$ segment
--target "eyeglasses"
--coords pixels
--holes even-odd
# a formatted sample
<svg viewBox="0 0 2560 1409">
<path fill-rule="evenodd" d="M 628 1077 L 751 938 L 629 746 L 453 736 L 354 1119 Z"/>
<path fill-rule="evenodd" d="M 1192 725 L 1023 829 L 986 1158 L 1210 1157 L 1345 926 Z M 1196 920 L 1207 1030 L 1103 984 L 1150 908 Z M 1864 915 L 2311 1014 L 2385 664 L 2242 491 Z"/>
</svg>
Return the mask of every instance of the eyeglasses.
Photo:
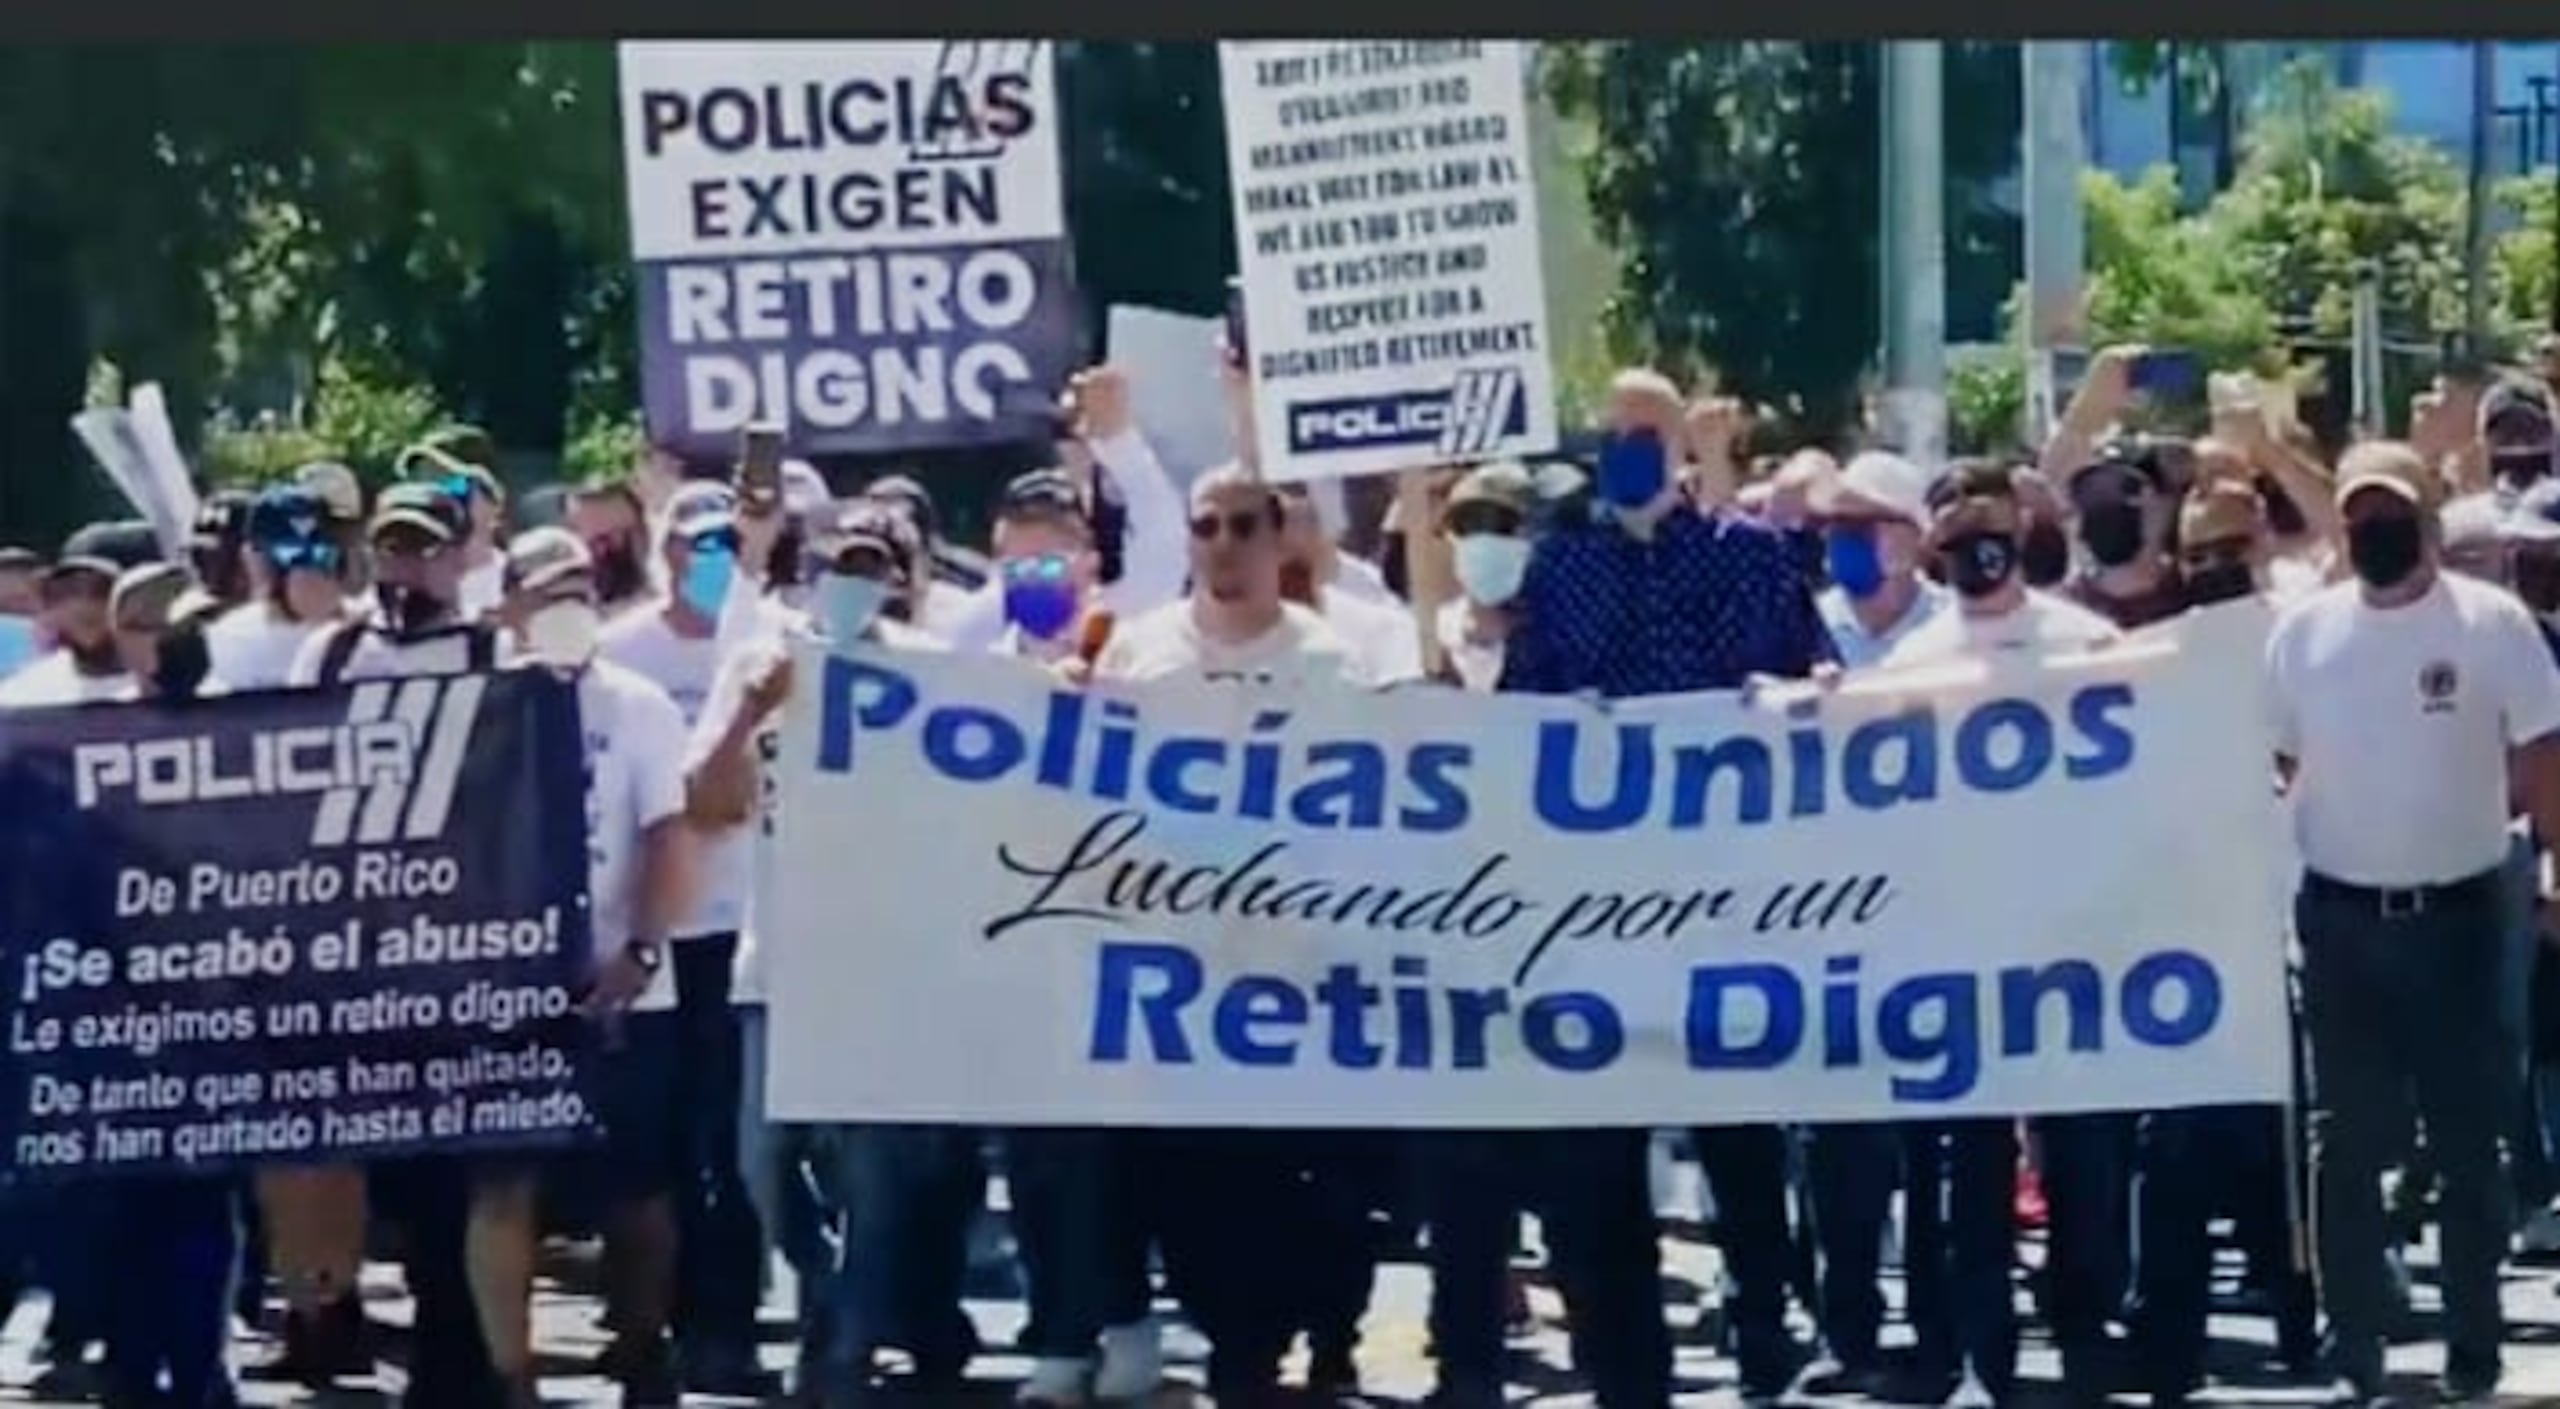
<svg viewBox="0 0 2560 1409">
<path fill-rule="evenodd" d="M 1517 536 L 1524 531 L 1524 521 L 1521 515 L 1498 505 L 1473 503 L 1455 507 L 1448 512 L 1446 523 L 1448 532 L 1455 537 L 1482 535 Z"/>
<path fill-rule="evenodd" d="M 1214 542 L 1223 537 L 1242 543 L 1254 541 L 1271 524 L 1267 512 L 1238 510 L 1222 514 L 1205 514 L 1194 516 L 1189 523 L 1191 538 L 1201 542 Z"/>
</svg>

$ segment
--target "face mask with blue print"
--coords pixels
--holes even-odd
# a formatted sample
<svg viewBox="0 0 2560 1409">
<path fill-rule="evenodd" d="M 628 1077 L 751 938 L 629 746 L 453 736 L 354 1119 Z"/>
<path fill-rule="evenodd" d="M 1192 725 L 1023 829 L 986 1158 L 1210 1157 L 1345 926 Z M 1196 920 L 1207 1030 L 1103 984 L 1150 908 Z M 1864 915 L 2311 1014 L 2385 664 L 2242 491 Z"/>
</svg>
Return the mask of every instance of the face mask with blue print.
<svg viewBox="0 0 2560 1409">
<path fill-rule="evenodd" d="M 736 561 L 734 554 L 725 547 L 717 544 L 701 544 L 692 549 L 678 590 L 683 601 L 689 609 L 708 620 L 717 621 L 723 611 L 735 577 Z"/>
<path fill-rule="evenodd" d="M 816 597 L 816 614 L 831 641 L 840 646 L 864 640 L 886 605 L 890 594 L 889 585 L 877 579 L 846 574 L 829 574 L 819 582 Z"/>
<path fill-rule="evenodd" d="M 1078 618 L 1081 602 L 1069 561 L 1062 555 L 1047 554 L 1004 563 L 1002 573 L 1004 613 L 1008 622 L 1034 640 L 1051 641 L 1070 628 Z"/>
<path fill-rule="evenodd" d="M 1665 448 L 1659 436 L 1647 429 L 1624 433 L 1612 433 L 1603 439 L 1598 455 L 1594 491 L 1605 503 L 1622 510 L 1637 510 L 1651 505 L 1669 484 L 1669 469 Z"/>
</svg>

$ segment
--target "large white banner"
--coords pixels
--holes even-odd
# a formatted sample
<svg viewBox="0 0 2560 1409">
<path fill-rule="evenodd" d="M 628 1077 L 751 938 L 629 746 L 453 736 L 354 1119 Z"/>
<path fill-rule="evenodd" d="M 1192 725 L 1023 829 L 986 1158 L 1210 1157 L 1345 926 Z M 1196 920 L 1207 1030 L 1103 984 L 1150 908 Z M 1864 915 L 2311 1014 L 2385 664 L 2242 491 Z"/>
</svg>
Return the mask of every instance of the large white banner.
<svg viewBox="0 0 2560 1409">
<path fill-rule="evenodd" d="M 1485 1127 L 1876 1119 L 2279 1101 L 2290 1091 L 2272 781 L 2245 614 L 2076 659 L 1870 678 L 1825 696 L 1691 696 L 1615 704 L 1412 688 L 1286 692 L 1212 683 L 1075 691 L 1012 659 L 807 651 L 781 745 L 770 1101 L 779 1119 L 835 1121 Z"/>
<path fill-rule="evenodd" d="M 1220 46 L 1224 114 L 1261 470 L 1272 480 L 1326 478 L 1543 452 L 1557 444 L 1557 419 L 1528 131 L 1528 46 L 1520 41 L 1329 41 L 1226 42 Z"/>
</svg>

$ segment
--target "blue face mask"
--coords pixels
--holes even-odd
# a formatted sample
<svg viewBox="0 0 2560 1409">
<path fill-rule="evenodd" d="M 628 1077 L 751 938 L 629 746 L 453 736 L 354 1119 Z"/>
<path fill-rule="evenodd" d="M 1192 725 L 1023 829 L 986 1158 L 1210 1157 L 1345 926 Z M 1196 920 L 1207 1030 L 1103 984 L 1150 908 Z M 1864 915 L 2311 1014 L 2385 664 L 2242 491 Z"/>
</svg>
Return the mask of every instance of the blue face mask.
<svg viewBox="0 0 2560 1409">
<path fill-rule="evenodd" d="M 736 566 L 734 554 L 719 545 L 699 545 L 691 551 L 678 591 L 683 602 L 692 611 L 708 620 L 717 621 L 721 615 L 734 581 Z"/>
<path fill-rule="evenodd" d="M 1003 602 L 1006 619 L 1023 633 L 1037 640 L 1052 640 L 1072 626 L 1080 612 L 1080 595 L 1067 558 L 1057 555 L 1044 555 L 1005 563 L 1003 570 Z"/>
<path fill-rule="evenodd" d="M 864 640 L 887 603 L 890 593 L 889 585 L 877 579 L 846 574 L 829 574 L 821 579 L 817 591 L 817 614 L 832 641 L 841 645 Z"/>
<path fill-rule="evenodd" d="M 1866 599 L 1883 586 L 1886 574 L 1874 530 L 1861 526 L 1835 526 L 1826 533 L 1826 566 L 1830 579 L 1853 599 Z"/>
<path fill-rule="evenodd" d="M 1598 456 L 1595 491 L 1602 500 L 1615 507 L 1629 511 L 1646 507 L 1659 497 L 1670 480 L 1665 450 L 1660 438 L 1649 430 L 1622 434 L 1611 434 L 1603 440 Z"/>
</svg>

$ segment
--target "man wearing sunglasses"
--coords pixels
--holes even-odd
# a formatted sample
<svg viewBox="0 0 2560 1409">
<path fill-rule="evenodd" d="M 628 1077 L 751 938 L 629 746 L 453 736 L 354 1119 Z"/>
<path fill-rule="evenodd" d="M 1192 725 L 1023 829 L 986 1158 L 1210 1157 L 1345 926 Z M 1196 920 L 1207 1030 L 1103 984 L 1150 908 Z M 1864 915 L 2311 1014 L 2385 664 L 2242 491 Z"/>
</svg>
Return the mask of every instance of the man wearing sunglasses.
<svg viewBox="0 0 2560 1409">
<path fill-rule="evenodd" d="M 38 655 L 41 649 L 37 621 L 41 608 L 40 581 L 46 568 L 42 557 L 30 549 L 0 546 L 0 680 L 4 680 Z"/>
<path fill-rule="evenodd" d="M 498 606 L 504 597 L 504 565 L 498 548 L 505 520 L 506 491 L 495 471 L 495 446 L 485 434 L 467 426 L 446 430 L 403 453 L 398 470 L 404 481 L 432 484 L 456 500 L 462 507 L 467 521 L 459 545 L 463 569 L 457 605 L 464 618 L 476 618 Z"/>
<path fill-rule="evenodd" d="M 1188 528 L 1191 587 L 1187 597 L 1122 623 L 1094 669 L 1105 678 L 1148 679 L 1183 675 L 1264 680 L 1316 676 L 1360 680 L 1354 652 L 1319 614 L 1287 600 L 1283 591 L 1285 507 L 1281 495 L 1240 466 L 1230 465 L 1205 473 L 1190 487 Z"/>
<path fill-rule="evenodd" d="M 68 538 L 57 561 L 40 578 L 41 626 L 55 647 L 0 683 L 0 707 L 29 707 L 121 698 L 131 685 L 116 650 L 108 602 L 116 580 L 126 569 L 158 560 L 160 554 L 149 527 L 136 521 L 91 524 Z"/>
<path fill-rule="evenodd" d="M 761 1239 L 739 1164 L 742 1087 L 739 1020 L 731 1005 L 741 958 L 740 929 L 747 882 L 745 837 L 732 833 L 701 847 L 694 910 L 675 928 L 670 946 L 677 1042 L 675 1108 L 683 1112 L 690 1156 L 674 1196 L 686 1276 L 679 1325 L 685 1383 L 700 1393 L 754 1395 L 764 1386 L 755 1364 L 755 1310 L 761 1295 Z M 666 505 L 661 557 L 671 590 L 650 608 L 624 614 L 602 630 L 601 657 L 661 687 L 678 708 L 688 732 L 702 715 L 719 663 L 718 621 L 738 571 L 737 495 L 727 484 L 695 480 L 677 489 Z M 598 554 L 591 577 L 602 592 L 605 560 Z"/>
</svg>

